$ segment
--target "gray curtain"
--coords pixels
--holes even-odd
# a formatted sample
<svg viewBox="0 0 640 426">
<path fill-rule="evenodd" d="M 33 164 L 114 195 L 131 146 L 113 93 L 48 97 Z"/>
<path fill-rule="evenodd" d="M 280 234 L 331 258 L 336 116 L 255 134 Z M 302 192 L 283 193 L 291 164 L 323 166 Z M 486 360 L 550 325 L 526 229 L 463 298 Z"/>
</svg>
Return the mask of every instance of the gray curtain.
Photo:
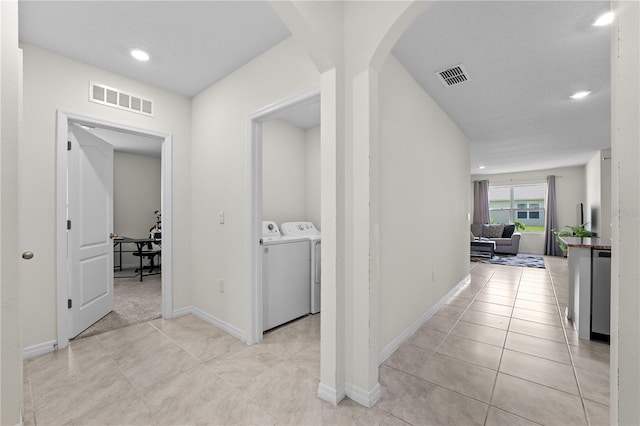
<svg viewBox="0 0 640 426">
<path fill-rule="evenodd" d="M 490 223 L 489 202 L 489 180 L 483 180 L 481 181 L 474 181 L 474 203 L 473 224 L 486 224 Z"/>
<path fill-rule="evenodd" d="M 545 246 L 544 255 L 561 256 L 563 255 L 562 251 L 557 242 L 553 230 L 559 230 L 557 215 L 556 190 L 555 185 L 555 176 L 551 175 L 547 177 L 547 196 L 546 207 L 545 230 Z"/>
</svg>

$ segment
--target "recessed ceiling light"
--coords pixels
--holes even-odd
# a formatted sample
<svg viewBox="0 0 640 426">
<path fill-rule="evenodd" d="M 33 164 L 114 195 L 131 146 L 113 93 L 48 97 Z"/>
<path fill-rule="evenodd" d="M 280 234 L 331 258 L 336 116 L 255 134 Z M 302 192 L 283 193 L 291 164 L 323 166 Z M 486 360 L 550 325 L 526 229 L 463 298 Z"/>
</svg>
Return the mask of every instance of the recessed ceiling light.
<svg viewBox="0 0 640 426">
<path fill-rule="evenodd" d="M 584 98 L 590 94 L 592 92 L 590 91 L 579 91 L 570 96 L 571 99 L 580 99 Z"/>
<path fill-rule="evenodd" d="M 487 167 L 483 165 L 479 165 L 478 168 L 479 169 L 481 170 L 486 168 Z"/>
<path fill-rule="evenodd" d="M 614 16 L 613 12 L 608 12 L 598 17 L 598 19 L 591 25 L 598 26 L 603 26 L 611 24 L 613 22 Z"/>
<path fill-rule="evenodd" d="M 148 53 L 142 50 L 138 49 L 134 49 L 130 51 L 131 55 L 131 56 L 140 61 L 147 61 L 151 58 L 150 57 Z"/>
</svg>

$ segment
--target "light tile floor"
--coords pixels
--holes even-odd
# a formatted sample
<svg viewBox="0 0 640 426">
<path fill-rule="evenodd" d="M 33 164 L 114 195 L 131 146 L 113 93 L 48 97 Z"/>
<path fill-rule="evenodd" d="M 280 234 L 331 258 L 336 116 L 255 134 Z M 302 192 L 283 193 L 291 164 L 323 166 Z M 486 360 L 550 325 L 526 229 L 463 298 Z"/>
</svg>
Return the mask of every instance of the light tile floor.
<svg viewBox="0 0 640 426">
<path fill-rule="evenodd" d="M 479 264 L 472 264 L 471 280 L 379 368 L 383 397 L 373 409 L 366 409 L 347 399 L 335 407 L 317 398 L 320 316 L 310 316 L 267 334 L 262 345 L 248 346 L 191 315 L 171 320 L 156 320 L 72 342 L 69 348 L 24 361 L 24 424 L 134 425 L 165 424 L 370 425 L 476 424 L 495 425 L 603 425 L 609 423 L 609 346 L 581 340 L 562 315 L 568 296 L 566 259 L 546 258 L 548 270 Z"/>
</svg>

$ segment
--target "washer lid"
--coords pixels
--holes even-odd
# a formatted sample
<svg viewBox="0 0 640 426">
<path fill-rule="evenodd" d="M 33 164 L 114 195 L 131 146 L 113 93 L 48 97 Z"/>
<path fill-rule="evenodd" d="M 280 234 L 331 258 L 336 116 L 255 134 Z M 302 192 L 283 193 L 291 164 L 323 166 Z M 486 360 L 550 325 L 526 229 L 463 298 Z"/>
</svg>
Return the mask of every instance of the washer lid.
<svg viewBox="0 0 640 426">
<path fill-rule="evenodd" d="M 263 245 L 271 245 L 280 244 L 295 243 L 302 242 L 307 244 L 306 246 L 308 250 L 309 244 L 309 238 L 305 236 L 280 236 L 278 237 L 265 237 L 261 240 L 263 240 Z"/>
</svg>

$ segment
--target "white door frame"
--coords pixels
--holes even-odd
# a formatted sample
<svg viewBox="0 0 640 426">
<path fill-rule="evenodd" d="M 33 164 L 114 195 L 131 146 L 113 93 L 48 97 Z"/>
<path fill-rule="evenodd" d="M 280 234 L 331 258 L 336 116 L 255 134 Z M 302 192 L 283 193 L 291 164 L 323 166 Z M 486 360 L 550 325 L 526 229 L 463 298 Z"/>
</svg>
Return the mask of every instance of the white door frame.
<svg viewBox="0 0 640 426">
<path fill-rule="evenodd" d="M 96 118 L 58 110 L 57 119 L 56 149 L 57 153 L 56 176 L 56 231 L 57 297 L 56 301 L 57 313 L 57 344 L 59 349 L 66 347 L 70 337 L 69 316 L 67 306 L 68 295 L 67 234 L 66 224 L 67 218 L 66 208 L 67 200 L 67 174 L 68 162 L 67 155 L 68 123 L 70 122 L 123 132 L 159 138 L 162 142 L 161 155 L 161 208 L 163 219 L 163 241 L 162 246 L 163 268 L 161 289 L 162 293 L 162 312 L 163 318 L 171 318 L 173 310 L 173 276 L 172 269 L 173 265 L 172 210 L 173 189 L 172 184 L 173 159 L 172 154 L 172 135 L 164 133 L 106 121 Z"/>
<path fill-rule="evenodd" d="M 262 320 L 262 247 L 259 242 L 261 238 L 262 204 L 262 122 L 272 117 L 281 111 L 314 102 L 320 98 L 320 87 L 308 90 L 266 106 L 255 111 L 248 116 L 248 157 L 249 161 L 248 168 L 248 192 L 249 198 L 248 203 L 247 244 L 250 263 L 250 275 L 248 292 L 250 299 L 248 316 L 249 332 L 247 338 L 247 344 L 261 343 L 263 333 Z"/>
</svg>

